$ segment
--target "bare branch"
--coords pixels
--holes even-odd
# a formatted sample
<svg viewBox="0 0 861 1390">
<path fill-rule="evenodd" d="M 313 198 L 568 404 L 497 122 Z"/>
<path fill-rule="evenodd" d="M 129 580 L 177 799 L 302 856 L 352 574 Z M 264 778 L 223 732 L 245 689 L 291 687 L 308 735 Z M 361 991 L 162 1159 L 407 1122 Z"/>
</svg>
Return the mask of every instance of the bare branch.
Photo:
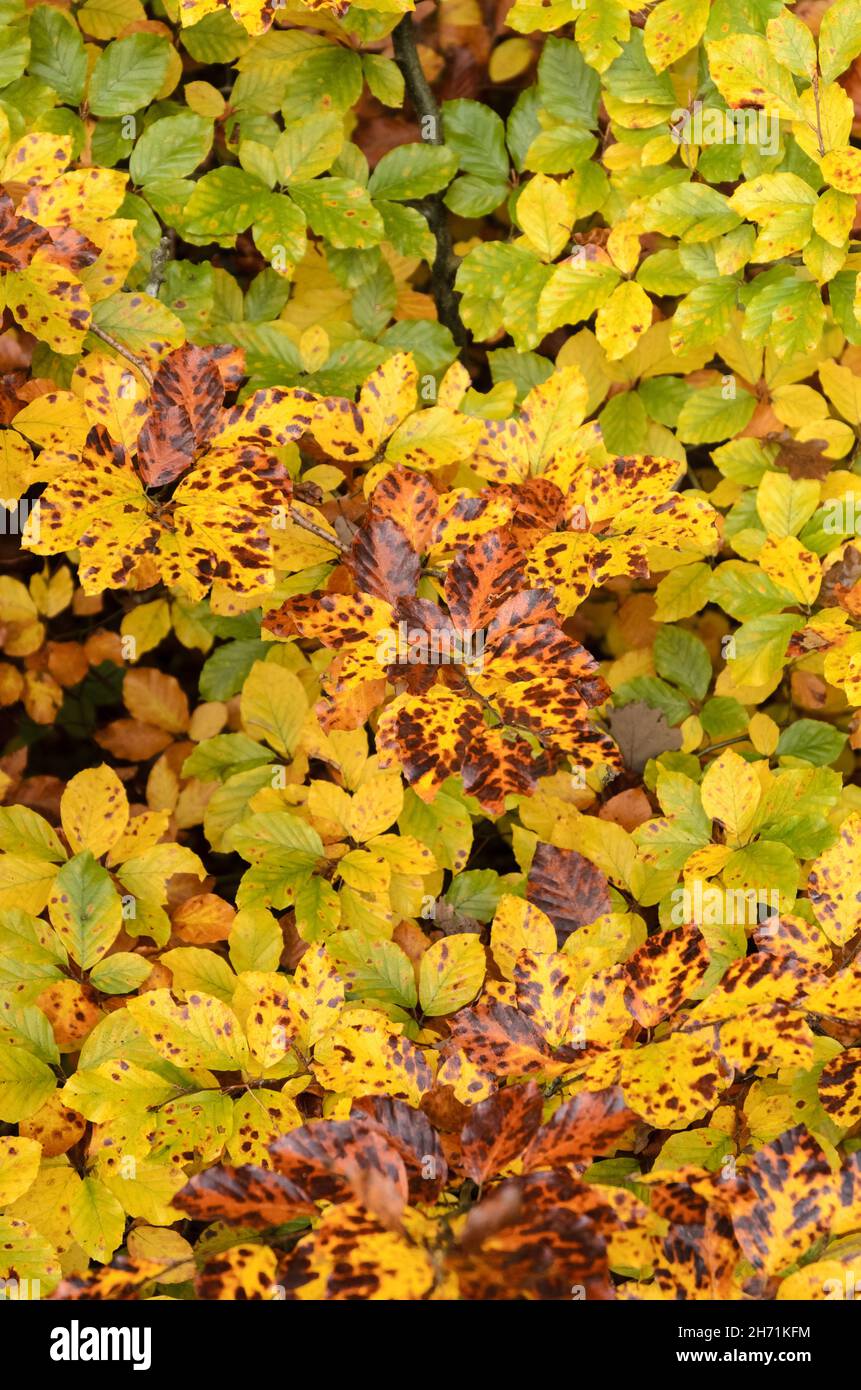
<svg viewBox="0 0 861 1390">
<path fill-rule="evenodd" d="M 436 242 L 436 252 L 431 271 L 432 292 L 440 322 L 448 328 L 458 346 L 464 346 L 468 339 L 459 311 L 459 297 L 453 288 L 459 262 L 453 250 L 447 212 L 442 196 L 438 193 L 423 199 L 419 205 Z M 392 33 L 394 54 L 424 135 L 426 129 L 428 142 L 439 146 L 444 143 L 441 114 L 434 95 L 422 69 L 417 49 L 412 12 L 407 12 Z"/>
</svg>

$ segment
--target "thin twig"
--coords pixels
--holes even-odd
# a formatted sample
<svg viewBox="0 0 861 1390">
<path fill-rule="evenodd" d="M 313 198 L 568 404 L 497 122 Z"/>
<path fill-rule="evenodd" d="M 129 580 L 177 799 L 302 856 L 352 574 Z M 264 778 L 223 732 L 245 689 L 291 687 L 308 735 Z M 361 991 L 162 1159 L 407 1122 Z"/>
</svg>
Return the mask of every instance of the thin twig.
<svg viewBox="0 0 861 1390">
<path fill-rule="evenodd" d="M 459 311 L 459 297 L 453 288 L 459 262 L 453 250 L 447 212 L 441 193 L 437 193 L 422 200 L 418 205 L 436 242 L 436 252 L 431 271 L 431 286 L 439 320 L 451 333 L 458 346 L 464 346 L 468 339 Z M 444 143 L 441 114 L 433 93 L 422 68 L 418 53 L 412 12 L 407 12 L 392 33 L 394 55 L 418 118 L 423 137 L 428 143 L 439 145 Z"/>
<path fill-rule="evenodd" d="M 826 151 L 824 141 L 821 120 L 820 97 L 820 78 L 818 66 L 814 71 L 812 82 L 812 87 L 814 98 L 816 117 L 816 130 L 818 147 L 818 151 L 820 158 L 824 157 Z"/>
<path fill-rule="evenodd" d="M 130 363 L 140 374 L 151 388 L 154 381 L 153 374 L 148 364 L 125 345 L 105 330 L 91 321 L 89 331 Z"/>
<path fill-rule="evenodd" d="M 344 553 L 345 547 L 336 535 L 311 521 L 292 506 L 289 510 L 290 520 L 302 529 L 315 536 L 342 554 Z"/>
<path fill-rule="evenodd" d="M 145 287 L 145 293 L 156 298 L 163 282 L 168 263 L 173 258 L 175 243 L 175 232 L 167 231 L 162 236 L 158 244 L 152 251 L 151 258 L 150 274 Z"/>
</svg>

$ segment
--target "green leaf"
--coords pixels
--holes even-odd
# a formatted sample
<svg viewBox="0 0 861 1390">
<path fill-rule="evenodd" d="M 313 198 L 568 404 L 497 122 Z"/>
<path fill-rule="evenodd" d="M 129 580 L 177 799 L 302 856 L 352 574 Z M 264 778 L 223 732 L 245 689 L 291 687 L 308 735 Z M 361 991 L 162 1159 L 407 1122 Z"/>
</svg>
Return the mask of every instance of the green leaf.
<svg viewBox="0 0 861 1390">
<path fill-rule="evenodd" d="M 823 82 L 831 82 L 846 70 L 861 51 L 861 13 L 855 0 L 833 0 L 823 14 L 819 34 L 819 56 Z"/>
<path fill-rule="evenodd" d="M 608 300 L 620 278 L 618 270 L 613 266 L 589 259 L 588 255 L 579 254 L 555 268 L 541 293 L 538 309 L 539 328 L 543 334 L 566 324 L 574 325 L 588 318 Z"/>
<path fill-rule="evenodd" d="M 305 183 L 291 185 L 291 195 L 304 213 L 313 231 L 326 239 L 336 248 L 363 248 L 376 245 L 384 238 L 384 227 L 380 213 L 373 207 L 366 189 L 349 179 L 337 177 L 325 177 Z"/>
<path fill-rule="evenodd" d="M 682 628 L 664 625 L 658 633 L 654 645 L 654 662 L 658 674 L 676 685 L 691 699 L 702 700 L 707 691 L 712 677 L 712 666 L 705 644 L 693 634 Z"/>
<path fill-rule="evenodd" d="M 143 132 L 132 153 L 129 166 L 132 179 L 136 184 L 145 184 L 154 179 L 181 177 L 192 173 L 208 154 L 213 141 L 213 124 L 211 120 L 198 115 L 191 111 L 184 112 L 153 122 Z"/>
<path fill-rule="evenodd" d="M 328 949 L 344 975 L 350 996 L 359 999 L 370 999 L 408 1009 L 414 1008 L 418 998 L 414 969 L 411 960 L 394 941 L 370 939 L 363 931 L 353 929 L 335 933 L 327 942 Z"/>
<path fill-rule="evenodd" d="M 384 105 L 394 108 L 401 107 L 404 99 L 404 79 L 395 61 L 372 53 L 364 53 L 362 59 L 365 79 L 372 94 Z"/>
<path fill-rule="evenodd" d="M 437 1017 L 454 1012 L 475 997 L 483 981 L 486 969 L 485 951 L 478 936 L 471 933 L 459 933 L 444 937 L 436 942 L 422 955 L 420 968 L 419 997 L 422 1012 L 429 1017 Z"/>
<path fill-rule="evenodd" d="M 499 899 L 503 892 L 510 891 L 501 881 L 498 874 L 491 870 L 470 870 L 455 876 L 445 896 L 445 901 L 459 912 L 482 922 L 490 921 L 495 913 Z"/>
<path fill-rule="evenodd" d="M 51 922 L 72 959 L 84 970 L 89 970 L 105 955 L 122 927 L 122 902 L 107 870 L 97 863 L 89 850 L 77 855 L 61 868 L 54 881 L 48 906 Z"/>
<path fill-rule="evenodd" d="M 199 690 L 202 698 L 211 701 L 221 701 L 228 700 L 241 691 L 245 679 L 255 662 L 265 658 L 269 644 L 253 639 L 239 639 L 219 646 L 207 659 L 201 670 L 199 680 Z"/>
<path fill-rule="evenodd" d="M 699 444 L 712 443 L 732 438 L 746 427 L 755 412 L 757 399 L 754 393 L 742 390 L 727 398 L 723 384 L 697 390 L 688 396 L 679 413 L 677 424 L 678 438 L 687 443 Z"/>
<path fill-rule="evenodd" d="M 650 707 L 661 711 L 671 726 L 681 723 L 691 712 L 688 701 L 662 679 L 652 676 L 640 676 L 623 683 L 614 693 L 614 704 L 620 708 L 627 704 L 641 700 Z"/>
<path fill-rule="evenodd" d="M 507 182 L 509 175 L 509 159 L 505 142 L 505 128 L 500 117 L 488 107 L 477 101 L 460 99 L 444 102 L 442 109 L 445 143 L 455 154 L 460 169 L 492 183 Z"/>
<path fill-rule="evenodd" d="M 28 67 L 32 76 L 39 78 L 55 91 L 61 102 L 76 106 L 82 101 L 87 73 L 87 60 L 81 35 L 75 23 L 62 11 L 49 6 L 39 5 L 32 12 L 30 22 L 31 53 Z"/>
<path fill-rule="evenodd" d="M 15 25 L 8 25 L 0 29 L 0 88 L 5 88 L 21 77 L 25 70 L 30 54 L 30 38 L 24 29 Z"/>
<path fill-rule="evenodd" d="M 601 84 L 598 74 L 586 64 L 578 47 L 572 40 L 553 35 L 548 37 L 542 49 L 538 67 L 538 96 L 541 107 L 558 121 L 587 129 L 596 129 Z"/>
<path fill-rule="evenodd" d="M 171 48 L 167 39 L 159 35 L 143 32 L 112 42 L 98 55 L 90 78 L 88 102 L 92 115 L 118 117 L 133 113 L 149 103 L 156 97 L 166 77 L 171 57 Z"/>
<path fill-rule="evenodd" d="M 399 145 L 384 155 L 377 165 L 370 179 L 368 190 L 371 197 L 392 200 L 416 199 L 441 190 L 450 182 L 457 168 L 457 159 L 453 150 L 445 147 L 419 143 Z"/>
<path fill-rule="evenodd" d="M 210 739 L 202 741 L 188 757 L 183 766 L 183 776 L 197 778 L 202 781 L 226 780 L 238 773 L 251 770 L 274 760 L 274 754 L 267 748 L 244 733 L 219 734 Z"/>
<path fill-rule="evenodd" d="M 20 804 L 0 808 L 0 850 L 7 853 L 18 854 L 28 858 L 57 863 L 63 862 L 68 857 L 56 833 L 46 820 L 28 807 Z"/>
<path fill-rule="evenodd" d="M 662 189 L 649 202 L 646 214 L 648 228 L 670 236 L 677 236 L 688 242 L 704 242 L 738 227 L 741 219 L 723 194 L 703 183 L 686 183 Z"/>
<path fill-rule="evenodd" d="M 810 719 L 798 719 L 781 732 L 776 749 L 777 756 L 789 756 L 802 759 L 817 766 L 824 766 L 836 761 L 846 745 L 848 736 L 829 724 Z"/>
<path fill-rule="evenodd" d="M 184 226 L 192 235 L 216 238 L 231 238 L 248 227 L 266 211 L 269 200 L 269 191 L 262 182 L 242 169 L 231 166 L 225 166 L 206 173 L 196 184 L 183 213 Z"/>
<path fill-rule="evenodd" d="M 138 989 L 151 972 L 153 963 L 142 956 L 129 952 L 117 952 L 100 961 L 90 973 L 90 983 L 102 993 L 113 995 L 130 993 Z"/>
<path fill-rule="evenodd" d="M 736 632 L 734 638 L 736 655 L 727 663 L 734 682 L 738 685 L 762 685 L 774 680 L 782 670 L 790 637 L 798 625 L 798 618 L 790 614 L 768 614 L 744 623 Z"/>
<path fill-rule="evenodd" d="M 478 176 L 468 174 L 456 178 L 445 194 L 445 204 L 456 215 L 466 217 L 479 217 L 494 211 L 505 199 L 509 192 L 510 186 L 507 180 L 492 182 Z"/>
<path fill-rule="evenodd" d="M 344 141 L 344 125 L 342 119 L 334 113 L 311 117 L 291 125 L 280 135 L 272 150 L 277 180 L 282 184 L 304 182 L 328 171 L 338 156 Z"/>
</svg>

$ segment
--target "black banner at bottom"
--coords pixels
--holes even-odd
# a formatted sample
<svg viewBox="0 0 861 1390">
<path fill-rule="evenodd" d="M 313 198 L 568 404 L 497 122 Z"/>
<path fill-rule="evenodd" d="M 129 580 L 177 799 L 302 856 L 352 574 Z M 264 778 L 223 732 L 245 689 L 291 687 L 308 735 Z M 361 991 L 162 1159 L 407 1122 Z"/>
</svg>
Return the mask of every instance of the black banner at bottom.
<svg viewBox="0 0 861 1390">
<path fill-rule="evenodd" d="M 526 1356 L 535 1350 L 535 1336 L 573 1335 L 583 1355 L 608 1356 L 607 1373 L 698 1374 L 704 1369 L 756 1368 L 763 1378 L 796 1367 L 822 1374 L 850 1363 L 858 1343 L 858 1319 L 844 1301 L 713 1303 L 709 1302 L 586 1302 L 575 1300 L 545 1308 L 525 1301 L 506 1303 L 504 1323 L 494 1321 L 494 1303 L 459 1302 L 398 1303 L 398 1326 L 376 1321 L 384 1304 L 358 1311 L 356 1303 L 278 1303 L 266 1309 L 253 1302 L 232 1305 L 159 1299 L 139 1302 L 20 1302 L 0 1313 L 6 1356 L 18 1346 L 32 1370 L 53 1380 L 72 1369 L 97 1374 L 102 1367 L 148 1374 L 227 1374 L 234 1367 L 249 1373 L 283 1357 L 287 1339 L 300 1335 L 305 1355 L 311 1357 L 318 1332 L 328 1379 L 338 1364 L 341 1347 L 346 1372 L 357 1367 L 357 1347 L 390 1346 L 393 1364 L 403 1368 L 403 1351 L 411 1346 L 421 1359 L 451 1331 L 459 1340 L 448 1344 L 454 1370 L 462 1337 L 480 1337 L 482 1361 L 496 1345 L 507 1358 L 520 1331 Z M 346 1318 L 359 1339 L 385 1334 L 385 1344 L 338 1336 Z M 503 1363 L 500 1370 L 510 1382 L 515 1372 Z"/>
</svg>

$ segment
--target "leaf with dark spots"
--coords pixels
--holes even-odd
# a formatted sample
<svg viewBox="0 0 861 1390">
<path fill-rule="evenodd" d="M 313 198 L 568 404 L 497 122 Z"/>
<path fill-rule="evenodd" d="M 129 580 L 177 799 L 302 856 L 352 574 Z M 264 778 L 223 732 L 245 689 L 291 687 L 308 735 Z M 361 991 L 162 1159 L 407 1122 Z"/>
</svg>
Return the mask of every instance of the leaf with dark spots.
<svg viewBox="0 0 861 1390">
<path fill-rule="evenodd" d="M 679 1009 L 682 1003 L 693 996 L 709 965 L 710 955 L 706 940 L 695 926 L 684 926 L 677 929 L 653 934 L 631 957 L 625 966 L 629 983 L 625 992 L 625 1002 L 631 1013 L 643 1027 L 652 1028 Z"/>
<path fill-rule="evenodd" d="M 402 1101 L 382 1096 L 366 1096 L 354 1102 L 353 1113 L 366 1117 L 383 1131 L 387 1139 L 400 1154 L 405 1166 L 409 1188 L 410 1203 L 434 1201 L 446 1185 L 447 1167 L 439 1137 L 426 1114 Z"/>
<path fill-rule="evenodd" d="M 371 499 L 371 508 L 373 516 L 382 520 L 387 519 L 397 524 L 406 536 L 413 549 L 420 555 L 428 551 L 439 514 L 438 495 L 429 477 L 410 469 L 399 466 L 387 473 L 374 490 Z"/>
<path fill-rule="evenodd" d="M 599 1157 L 610 1157 L 619 1146 L 621 1141 L 638 1121 L 626 1104 L 620 1087 L 615 1086 L 596 1092 L 583 1091 L 560 1105 L 533 1138 L 523 1157 L 525 1171 L 589 1163 Z"/>
<path fill-rule="evenodd" d="M 316 1209 L 315 1200 L 296 1184 L 279 1173 L 253 1165 L 237 1167 L 213 1167 L 193 1176 L 174 1199 L 176 1206 L 195 1219 L 207 1221 L 218 1220 L 258 1227 L 281 1224 L 298 1216 L 313 1213 Z"/>
<path fill-rule="evenodd" d="M 560 849 L 546 844 L 538 844 L 527 881 L 527 898 L 551 918 L 562 942 L 578 928 L 592 922 L 610 910 L 609 882 L 605 874 L 577 851 Z"/>
<path fill-rule="evenodd" d="M 142 477 L 148 486 L 161 486 L 173 481 L 190 466 L 196 453 L 203 449 L 218 425 L 224 394 L 224 384 L 211 350 L 186 344 L 167 356 L 160 364 L 153 383 L 149 411 L 138 440 L 138 464 Z"/>
<path fill-rule="evenodd" d="M 358 1116 L 345 1122 L 322 1121 L 292 1132 L 271 1146 L 271 1159 L 276 1172 L 316 1201 L 337 1201 L 352 1196 L 387 1222 L 398 1217 L 407 1199 L 408 1187 L 405 1165 L 398 1148 L 390 1141 L 381 1127 Z"/>
<path fill-rule="evenodd" d="M 400 597 L 414 596 L 420 574 L 420 560 L 406 533 L 398 523 L 387 518 L 377 519 L 372 517 L 357 531 L 349 560 L 359 590 L 394 604 Z"/>
<path fill-rule="evenodd" d="M 448 571 L 445 582 L 445 597 L 454 622 L 460 629 L 474 632 L 485 627 L 507 598 L 524 586 L 524 555 L 507 531 L 493 531 L 481 537 L 471 546 L 458 552 Z"/>
<path fill-rule="evenodd" d="M 473 1107 L 461 1135 L 463 1170 L 480 1186 L 491 1176 L 502 1171 L 520 1155 L 540 1124 L 543 1100 L 539 1087 L 533 1081 L 521 1086 L 509 1086 Z"/>
<path fill-rule="evenodd" d="M 532 1022 L 515 1008 L 494 1002 L 482 1009 L 462 1009 L 451 1019 L 446 1051 L 461 1049 L 475 1067 L 491 1076 L 501 1077 L 556 1076 L 575 1069 L 582 1060 L 582 1053 L 572 1048 L 552 1049 Z"/>
</svg>

